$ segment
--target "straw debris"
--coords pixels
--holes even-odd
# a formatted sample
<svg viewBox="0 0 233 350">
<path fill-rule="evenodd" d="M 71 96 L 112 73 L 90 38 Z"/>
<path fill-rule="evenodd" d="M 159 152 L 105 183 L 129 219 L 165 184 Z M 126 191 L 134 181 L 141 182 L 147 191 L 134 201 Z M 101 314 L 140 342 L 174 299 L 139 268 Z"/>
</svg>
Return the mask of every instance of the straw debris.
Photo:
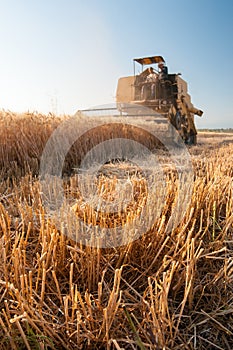
<svg viewBox="0 0 233 350">
<path fill-rule="evenodd" d="M 179 225 L 168 234 L 166 228 L 177 191 L 177 177 L 174 171 L 166 177 L 167 185 L 166 199 L 161 215 L 150 230 L 134 241 L 120 247 L 105 248 L 86 246 L 67 237 L 51 218 L 46 215 L 46 209 L 43 204 L 38 174 L 41 155 L 46 142 L 54 129 L 58 126 L 62 119 L 52 115 L 44 116 L 36 113 L 20 115 L 1 111 L 0 118 L 0 277 L 0 349 L 41 349 L 173 349 L 233 349 L 233 190 L 233 143 L 221 144 L 216 147 L 203 143 L 190 149 L 195 176 L 191 203 Z M 142 178 L 134 174 L 129 174 L 134 204 L 112 216 L 99 212 L 98 218 L 92 208 L 83 205 L 74 175 L 64 180 L 64 189 L 67 199 L 76 201 L 74 212 L 89 223 L 110 226 L 120 222 L 123 226 L 127 220 L 132 220 L 134 215 L 139 215 L 147 197 L 147 187 Z M 110 200 L 118 195 L 115 191 L 115 179 L 103 174 L 96 185 L 103 200 Z M 72 150 L 66 162 L 72 168 L 76 160 Z M 116 174 L 117 165 L 113 168 Z"/>
</svg>

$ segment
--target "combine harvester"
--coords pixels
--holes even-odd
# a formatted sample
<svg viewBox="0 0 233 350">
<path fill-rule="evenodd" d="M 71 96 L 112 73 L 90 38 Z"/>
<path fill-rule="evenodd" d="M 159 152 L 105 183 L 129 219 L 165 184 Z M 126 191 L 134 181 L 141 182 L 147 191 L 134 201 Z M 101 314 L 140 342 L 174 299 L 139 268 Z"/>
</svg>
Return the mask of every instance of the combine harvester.
<svg viewBox="0 0 233 350">
<path fill-rule="evenodd" d="M 151 56 L 153 57 L 134 58 L 134 75 L 119 78 L 116 93 L 116 105 L 104 106 L 78 111 L 87 116 L 109 119 L 107 117 L 112 117 L 127 116 L 131 121 L 139 119 L 145 122 L 154 122 L 154 126 L 150 123 L 150 127 L 154 128 L 159 133 L 161 124 L 165 125 L 167 132 L 163 130 L 163 135 L 172 142 L 176 141 L 177 135 L 176 129 L 185 144 L 191 145 L 195 145 L 197 141 L 197 132 L 194 121 L 194 115 L 202 116 L 203 112 L 193 106 L 190 95 L 188 93 L 187 82 L 180 77 L 181 73 L 175 74 L 168 74 L 167 68 L 164 60 L 162 56 Z M 141 65 L 140 74 L 135 74 L 136 63 Z M 154 66 L 158 64 L 158 69 Z"/>
<path fill-rule="evenodd" d="M 151 56 L 153 57 L 135 58 L 134 61 L 134 75 L 120 78 L 118 81 L 116 97 L 117 103 L 132 103 L 150 108 L 157 112 L 159 114 L 169 119 L 171 123 L 178 131 L 185 143 L 191 145 L 195 145 L 197 140 L 197 132 L 194 121 L 194 115 L 202 116 L 203 112 L 192 105 L 190 96 L 188 93 L 187 82 L 180 77 L 181 73 L 175 74 L 168 74 L 165 62 L 162 56 Z M 136 75 L 135 72 L 136 63 L 141 65 L 141 73 Z M 159 71 L 153 67 L 158 63 Z M 143 68 L 147 65 L 146 69 Z"/>
</svg>

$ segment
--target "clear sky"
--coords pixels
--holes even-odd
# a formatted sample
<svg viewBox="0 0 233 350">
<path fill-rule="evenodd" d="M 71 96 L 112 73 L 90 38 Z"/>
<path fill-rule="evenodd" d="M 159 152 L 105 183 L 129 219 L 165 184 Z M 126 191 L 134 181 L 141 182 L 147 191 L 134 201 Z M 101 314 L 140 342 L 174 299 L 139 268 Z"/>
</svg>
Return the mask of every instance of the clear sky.
<svg viewBox="0 0 233 350">
<path fill-rule="evenodd" d="M 117 83 L 119 77 L 133 74 L 133 58 L 161 54 L 165 59 L 170 73 L 180 72 L 189 85 L 189 89 L 194 105 L 204 111 L 203 118 L 195 117 L 198 128 L 233 127 L 233 0 L 165 0 L 161 1 L 153 0 L 144 1 L 130 0 L 0 0 L 0 11 L 1 15 L 0 26 L 0 109 L 8 109 L 15 112 L 34 111 L 73 114 L 79 109 L 114 102 Z"/>
</svg>

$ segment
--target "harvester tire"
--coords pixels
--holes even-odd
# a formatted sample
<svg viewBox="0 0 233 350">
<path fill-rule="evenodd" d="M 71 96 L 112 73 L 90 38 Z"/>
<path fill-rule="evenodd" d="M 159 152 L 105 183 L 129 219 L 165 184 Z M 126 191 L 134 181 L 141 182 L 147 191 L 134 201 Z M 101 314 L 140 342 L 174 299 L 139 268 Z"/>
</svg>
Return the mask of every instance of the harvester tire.
<svg viewBox="0 0 233 350">
<path fill-rule="evenodd" d="M 181 130 L 182 122 L 182 118 L 180 112 L 177 111 L 174 118 L 174 123 L 177 130 Z"/>
<path fill-rule="evenodd" d="M 186 144 L 191 145 L 196 145 L 197 143 L 197 138 L 196 134 L 190 133 L 191 134 L 187 135 L 187 137 L 185 141 Z"/>
</svg>

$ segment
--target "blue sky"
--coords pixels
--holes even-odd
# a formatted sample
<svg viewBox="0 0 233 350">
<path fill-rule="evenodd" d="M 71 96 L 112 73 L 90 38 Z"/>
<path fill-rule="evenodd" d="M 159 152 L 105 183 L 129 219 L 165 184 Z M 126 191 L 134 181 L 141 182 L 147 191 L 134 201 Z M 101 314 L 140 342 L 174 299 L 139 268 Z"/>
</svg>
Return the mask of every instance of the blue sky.
<svg viewBox="0 0 233 350">
<path fill-rule="evenodd" d="M 133 74 L 132 58 L 159 54 L 163 56 L 171 73 L 181 72 L 183 77 L 188 83 L 194 105 L 203 110 L 204 114 L 202 118 L 196 117 L 198 128 L 233 127 L 233 71 L 232 67 L 233 57 L 233 1 L 194 0 L 149 0 L 145 2 L 136 0 L 84 0 L 0 0 L 1 19 L 0 24 L 0 108 L 8 109 L 17 112 L 32 111 L 36 110 L 43 113 L 52 112 L 72 114 L 79 109 L 114 102 L 117 81 L 119 77 Z"/>
</svg>

